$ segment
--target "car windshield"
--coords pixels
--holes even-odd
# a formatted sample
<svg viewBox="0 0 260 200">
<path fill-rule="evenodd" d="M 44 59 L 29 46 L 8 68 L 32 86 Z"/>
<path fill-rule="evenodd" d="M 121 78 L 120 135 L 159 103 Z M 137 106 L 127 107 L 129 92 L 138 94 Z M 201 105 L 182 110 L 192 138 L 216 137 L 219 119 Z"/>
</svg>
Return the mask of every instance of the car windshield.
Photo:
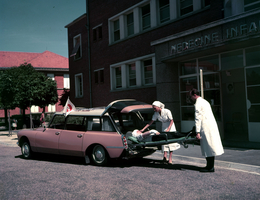
<svg viewBox="0 0 260 200">
<path fill-rule="evenodd" d="M 140 130 L 141 129 L 147 124 L 151 121 L 153 113 L 155 113 L 151 110 L 146 110 L 148 111 L 141 111 L 143 112 L 138 111 L 134 111 L 129 113 L 121 113 L 117 112 L 111 113 L 111 115 L 115 123 L 124 135 L 125 134 L 129 131 L 134 131 L 132 130 L 136 129 Z M 152 129 L 155 129 L 155 123 L 148 128 Z"/>
</svg>

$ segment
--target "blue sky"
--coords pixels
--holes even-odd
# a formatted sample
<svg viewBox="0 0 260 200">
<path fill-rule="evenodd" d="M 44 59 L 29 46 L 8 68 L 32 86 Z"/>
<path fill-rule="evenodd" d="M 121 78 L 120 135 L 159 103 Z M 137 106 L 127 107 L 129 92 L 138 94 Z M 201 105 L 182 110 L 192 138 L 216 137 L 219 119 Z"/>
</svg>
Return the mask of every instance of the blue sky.
<svg viewBox="0 0 260 200">
<path fill-rule="evenodd" d="M 68 53 L 67 30 L 65 26 L 86 12 L 86 0 L 0 0 L 0 51 L 32 52 L 41 53 L 47 50 L 65 57 L 68 57 Z"/>
</svg>

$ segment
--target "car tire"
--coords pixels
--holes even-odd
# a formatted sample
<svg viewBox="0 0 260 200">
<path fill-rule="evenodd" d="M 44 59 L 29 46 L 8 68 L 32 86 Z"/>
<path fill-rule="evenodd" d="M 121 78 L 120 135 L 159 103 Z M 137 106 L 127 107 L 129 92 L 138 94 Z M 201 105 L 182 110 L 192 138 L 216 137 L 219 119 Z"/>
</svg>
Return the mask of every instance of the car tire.
<svg viewBox="0 0 260 200">
<path fill-rule="evenodd" d="M 22 147 L 21 145 L 21 150 L 23 158 L 28 159 L 32 157 L 32 153 L 31 148 L 29 142 L 23 142 Z"/>
<path fill-rule="evenodd" d="M 106 151 L 103 146 L 99 145 L 95 145 L 92 150 L 91 157 L 91 158 L 93 162 L 93 164 L 100 166 L 102 165 L 106 165 L 108 160 L 108 156 L 106 152 Z"/>
</svg>

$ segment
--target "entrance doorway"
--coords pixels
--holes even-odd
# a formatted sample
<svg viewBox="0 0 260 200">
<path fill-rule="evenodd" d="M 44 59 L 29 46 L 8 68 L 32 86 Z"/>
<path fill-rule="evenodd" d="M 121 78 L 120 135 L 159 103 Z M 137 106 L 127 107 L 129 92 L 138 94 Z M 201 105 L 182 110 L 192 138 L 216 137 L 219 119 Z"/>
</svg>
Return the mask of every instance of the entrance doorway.
<svg viewBox="0 0 260 200">
<path fill-rule="evenodd" d="M 255 66 L 257 67 L 249 67 L 245 69 L 246 79 L 246 85 L 247 101 L 247 105 L 248 125 L 248 129 L 249 141 L 256 142 L 260 142 L 260 91 L 260 66 Z"/>
</svg>

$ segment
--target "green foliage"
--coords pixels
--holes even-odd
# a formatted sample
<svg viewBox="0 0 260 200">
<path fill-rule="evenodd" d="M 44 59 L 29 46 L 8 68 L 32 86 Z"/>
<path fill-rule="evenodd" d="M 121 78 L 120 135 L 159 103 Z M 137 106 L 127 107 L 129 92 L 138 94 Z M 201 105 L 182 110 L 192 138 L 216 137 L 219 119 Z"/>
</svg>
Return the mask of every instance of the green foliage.
<svg viewBox="0 0 260 200">
<path fill-rule="evenodd" d="M 19 105 L 19 101 L 17 96 L 18 90 L 18 88 L 17 83 L 18 85 L 17 78 L 17 68 L 14 67 L 4 71 L 1 71 L 0 76 L 0 104 L 1 108 L 9 109 L 13 109 Z"/>
<path fill-rule="evenodd" d="M 21 109 L 25 109 L 32 105 L 35 105 L 43 108 L 44 107 L 50 104 L 55 104 L 58 100 L 58 98 L 56 82 L 50 79 L 42 73 L 36 71 L 31 64 L 24 63 L 18 67 L 13 67 L 4 71 L 4 72 L 0 73 L 0 107 L 7 109 L 13 109 L 19 106 Z"/>
<path fill-rule="evenodd" d="M 60 99 L 60 104 L 59 105 L 65 106 L 66 103 L 68 98 L 70 95 L 70 90 L 65 88 L 64 87 L 63 92 Z"/>
</svg>

